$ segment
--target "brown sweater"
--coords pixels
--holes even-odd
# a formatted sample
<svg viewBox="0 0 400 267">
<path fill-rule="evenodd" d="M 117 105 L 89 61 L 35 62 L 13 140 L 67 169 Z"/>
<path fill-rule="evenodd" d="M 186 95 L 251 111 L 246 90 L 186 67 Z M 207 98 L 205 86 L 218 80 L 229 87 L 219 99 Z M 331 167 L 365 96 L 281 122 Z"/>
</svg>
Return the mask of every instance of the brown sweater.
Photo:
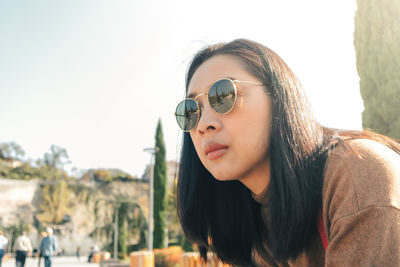
<svg viewBox="0 0 400 267">
<path fill-rule="evenodd" d="M 285 263 L 268 263 L 262 260 L 259 256 L 255 255 L 255 259 L 259 266 L 334 266 L 342 267 L 351 266 L 400 266 L 400 156 L 395 152 L 381 144 L 374 141 L 360 139 L 348 141 L 348 144 L 360 153 L 357 155 L 343 145 L 339 145 L 330 152 L 324 170 L 324 180 L 322 196 L 322 213 L 325 230 L 329 243 L 326 253 L 319 236 L 315 237 L 310 247 L 299 256 L 296 260 Z M 268 200 L 265 192 L 254 196 L 254 199 L 262 204 L 262 215 L 268 226 Z"/>
</svg>

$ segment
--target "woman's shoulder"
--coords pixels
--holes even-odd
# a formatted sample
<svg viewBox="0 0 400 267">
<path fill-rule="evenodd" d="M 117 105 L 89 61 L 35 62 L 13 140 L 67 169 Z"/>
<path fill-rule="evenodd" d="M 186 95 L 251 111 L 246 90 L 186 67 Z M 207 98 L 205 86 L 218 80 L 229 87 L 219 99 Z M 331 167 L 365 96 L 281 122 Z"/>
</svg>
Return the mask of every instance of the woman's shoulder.
<svg viewBox="0 0 400 267">
<path fill-rule="evenodd" d="M 400 155 L 396 152 L 385 145 L 381 143 L 374 140 L 368 139 L 347 139 L 342 142 L 337 144 L 334 148 L 329 151 L 328 156 L 326 167 L 330 167 L 330 165 L 351 163 L 354 164 L 354 169 L 360 165 L 368 165 L 371 163 L 378 165 L 384 165 L 381 167 L 386 167 L 390 168 L 393 162 L 395 166 L 399 166 Z"/>
<path fill-rule="evenodd" d="M 330 211 L 335 213 L 336 216 L 344 216 L 372 206 L 391 206 L 400 209 L 400 155 L 386 146 L 376 141 L 368 139 L 351 139 L 339 144 L 329 152 L 325 166 L 324 173 L 323 198 L 324 206 L 329 202 Z"/>
</svg>

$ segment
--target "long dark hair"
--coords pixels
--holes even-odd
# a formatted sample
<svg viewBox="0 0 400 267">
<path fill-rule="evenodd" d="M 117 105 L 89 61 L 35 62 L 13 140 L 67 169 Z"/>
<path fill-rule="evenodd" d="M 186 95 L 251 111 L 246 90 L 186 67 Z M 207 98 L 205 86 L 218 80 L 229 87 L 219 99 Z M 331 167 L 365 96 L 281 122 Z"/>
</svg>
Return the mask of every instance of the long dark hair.
<svg viewBox="0 0 400 267">
<path fill-rule="evenodd" d="M 312 112 L 306 96 L 297 78 L 283 60 L 269 48 L 249 40 L 239 39 L 231 42 L 208 46 L 197 53 L 193 59 L 187 72 L 186 83 L 187 88 L 194 73 L 203 62 L 214 56 L 223 54 L 236 56 L 242 62 L 249 72 L 263 82 L 273 100 L 272 123 L 269 151 L 271 174 L 267 194 L 270 205 L 269 224 L 267 228 L 261 216 L 260 205 L 253 198 L 250 191 L 240 181 L 217 181 L 203 166 L 195 150 L 189 133 L 184 133 L 178 181 L 177 200 L 178 213 L 184 232 L 191 241 L 197 243 L 202 257 L 206 259 L 206 252 L 210 249 L 216 252 L 218 257 L 225 262 L 237 265 L 252 265 L 252 257 L 255 250 L 267 261 L 282 261 L 296 258 L 310 243 L 317 231 L 316 222 L 321 203 L 323 169 L 327 156 L 327 151 L 341 140 L 339 136 L 385 140 L 400 151 L 395 143 L 371 132 L 342 132 L 322 127 L 316 120 Z M 266 250 L 264 244 L 268 246 L 272 256 Z"/>
</svg>

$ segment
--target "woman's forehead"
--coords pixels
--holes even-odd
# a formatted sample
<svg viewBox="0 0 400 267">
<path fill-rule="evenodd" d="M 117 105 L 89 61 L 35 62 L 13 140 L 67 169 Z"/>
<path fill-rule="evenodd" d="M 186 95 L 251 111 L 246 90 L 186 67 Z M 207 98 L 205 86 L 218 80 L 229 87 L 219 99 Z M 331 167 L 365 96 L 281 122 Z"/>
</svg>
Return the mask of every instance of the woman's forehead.
<svg viewBox="0 0 400 267">
<path fill-rule="evenodd" d="M 208 59 L 200 65 L 194 73 L 189 83 L 187 90 L 187 95 L 195 95 L 201 93 L 205 91 L 216 81 L 223 78 L 238 79 L 248 79 L 253 76 L 246 71 L 244 65 L 241 61 L 237 56 L 229 55 L 217 55 Z"/>
</svg>

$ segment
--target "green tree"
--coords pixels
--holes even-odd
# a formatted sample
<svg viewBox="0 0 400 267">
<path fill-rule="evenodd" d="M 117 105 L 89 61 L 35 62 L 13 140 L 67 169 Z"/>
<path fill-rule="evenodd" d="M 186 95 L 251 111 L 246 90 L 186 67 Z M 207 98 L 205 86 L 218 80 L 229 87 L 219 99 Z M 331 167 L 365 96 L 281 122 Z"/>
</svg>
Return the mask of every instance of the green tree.
<svg viewBox="0 0 400 267">
<path fill-rule="evenodd" d="M 128 231 L 128 223 L 126 219 L 128 213 L 129 203 L 125 202 L 121 202 L 118 208 L 118 234 L 119 232 L 118 239 L 118 256 L 119 258 L 123 258 L 128 255 L 127 254 Z"/>
<path fill-rule="evenodd" d="M 50 153 L 45 153 L 43 160 L 38 159 L 34 165 L 29 161 L 22 162 L 22 158 L 25 154 L 24 149 L 13 141 L 9 143 L 0 143 L 0 161 L 6 164 L 0 164 L 0 177 L 4 177 L 10 179 L 17 179 L 28 180 L 33 178 L 37 178 L 49 180 L 53 179 L 56 180 L 62 178 L 69 178 L 66 172 L 62 168 L 64 164 L 69 162 L 68 155 L 65 149 L 59 147 L 54 145 L 51 146 Z"/>
<path fill-rule="evenodd" d="M 16 160 L 21 160 L 22 158 L 25 154 L 25 152 L 20 145 L 19 145 L 14 142 L 10 142 L 8 143 L 0 143 L 0 159 L 7 160 L 5 161 Z"/>
<path fill-rule="evenodd" d="M 68 176 L 63 169 L 64 165 L 70 162 L 66 149 L 60 147 L 56 145 L 51 145 L 50 152 L 46 152 L 43 157 L 43 161 L 38 161 L 37 164 L 39 168 L 40 177 L 47 180 L 55 180 L 68 178 Z"/>
<path fill-rule="evenodd" d="M 357 65 L 357 69 L 360 79 L 360 89 L 364 104 L 364 110 L 362 116 L 362 123 L 364 128 L 368 128 L 386 135 L 400 139 L 400 118 L 399 114 L 400 98 L 400 1 L 396 0 L 357 0 L 358 9 L 355 15 L 355 23 L 354 44 L 356 52 Z"/>
<path fill-rule="evenodd" d="M 38 177 L 37 172 L 38 174 L 38 170 L 37 169 L 32 167 L 29 163 L 23 162 L 20 166 L 13 168 L 10 169 L 8 174 L 7 178 L 16 179 L 29 180 L 33 178 L 34 177 Z"/>
<path fill-rule="evenodd" d="M 88 181 L 93 178 L 95 181 L 100 182 L 105 182 L 107 183 L 118 180 L 123 181 L 130 181 L 135 179 L 135 177 L 119 169 L 113 168 L 109 168 L 111 169 L 91 169 L 84 173 L 82 177 L 83 180 Z"/>
<path fill-rule="evenodd" d="M 36 215 L 40 222 L 48 224 L 59 224 L 63 222 L 64 216 L 70 214 L 69 200 L 71 192 L 65 180 L 63 179 L 57 181 L 57 183 L 53 184 L 44 185 L 41 191 L 40 213 Z"/>
<path fill-rule="evenodd" d="M 159 119 L 156 131 L 156 147 L 154 171 L 154 235 L 153 248 L 161 248 L 165 247 L 166 235 L 167 208 L 167 178 L 166 155 L 165 144 L 164 144 L 161 120 Z"/>
<path fill-rule="evenodd" d="M 139 204 L 131 200 L 124 198 L 119 198 L 115 199 L 109 198 L 111 199 L 98 199 L 95 203 L 95 209 L 94 211 L 96 219 L 98 223 L 94 231 L 90 235 L 90 236 L 112 241 L 106 245 L 106 250 L 113 251 L 114 247 L 114 240 L 115 214 L 117 211 L 118 223 L 118 241 L 117 245 L 118 251 L 118 258 L 125 258 L 128 253 L 128 246 L 134 239 L 138 240 L 136 246 L 137 249 L 141 249 L 146 247 L 146 233 L 148 225 L 142 208 Z"/>
<path fill-rule="evenodd" d="M 22 233 L 24 231 L 27 233 L 29 233 L 32 227 L 32 225 L 27 222 L 26 222 L 23 220 L 19 220 L 19 222 L 8 226 L 1 229 L 4 231 L 6 238 L 7 236 L 9 240 L 8 247 L 10 251 L 13 251 L 14 244 L 16 240 Z"/>
<path fill-rule="evenodd" d="M 50 149 L 50 153 L 46 152 L 44 156 L 44 163 L 47 167 L 48 166 L 55 168 L 59 168 L 62 169 L 65 164 L 70 163 L 70 162 L 67 151 L 65 149 L 53 144 Z"/>
</svg>

